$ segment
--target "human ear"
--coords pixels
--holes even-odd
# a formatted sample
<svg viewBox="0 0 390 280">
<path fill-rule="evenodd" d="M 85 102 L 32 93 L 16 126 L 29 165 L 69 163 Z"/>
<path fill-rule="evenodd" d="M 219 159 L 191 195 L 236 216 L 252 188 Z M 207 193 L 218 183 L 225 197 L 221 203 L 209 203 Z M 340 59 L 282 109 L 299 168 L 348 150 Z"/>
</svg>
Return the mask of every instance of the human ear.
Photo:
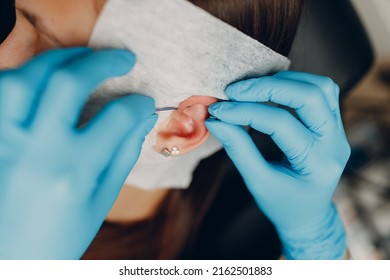
<svg viewBox="0 0 390 280">
<path fill-rule="evenodd" d="M 157 135 L 155 148 L 157 152 L 162 153 L 164 150 L 174 154 L 172 155 L 179 155 L 175 151 L 179 150 L 179 154 L 185 154 L 197 148 L 207 140 L 210 134 L 205 126 L 204 121 L 209 117 L 208 106 L 218 101 L 216 98 L 204 96 L 192 96 L 180 104 L 177 110 L 173 111 L 168 119 L 157 128 Z"/>
</svg>

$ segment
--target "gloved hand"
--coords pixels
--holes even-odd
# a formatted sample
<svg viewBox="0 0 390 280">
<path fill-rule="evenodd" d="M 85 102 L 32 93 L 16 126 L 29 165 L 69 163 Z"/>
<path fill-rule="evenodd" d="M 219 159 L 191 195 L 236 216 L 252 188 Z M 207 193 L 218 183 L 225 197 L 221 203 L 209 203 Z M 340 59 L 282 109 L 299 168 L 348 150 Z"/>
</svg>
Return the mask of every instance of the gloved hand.
<svg viewBox="0 0 390 280">
<path fill-rule="evenodd" d="M 237 167 L 244 179 L 257 204 L 275 225 L 283 244 L 285 257 L 289 259 L 341 259 L 346 251 L 346 240 L 343 224 L 331 199 L 350 154 L 350 148 L 344 132 L 339 109 L 339 87 L 328 78 L 299 72 L 282 72 L 272 76 L 238 82 L 226 88 L 226 95 L 235 102 L 223 102 L 210 106 L 210 114 L 218 119 L 208 119 L 206 124 L 210 132 L 222 142 L 228 154 Z M 270 163 L 265 160 L 242 125 L 249 126 L 270 136 L 285 154 L 287 161 L 278 163 Z M 287 106 L 295 110 L 301 122 L 286 110 L 261 103 L 269 101 Z"/>
<path fill-rule="evenodd" d="M 50 51 L 34 59 L 18 69 L 0 72 L 0 174 L 1 178 L 0 197 L 0 259 L 75 259 L 80 258 L 95 236 L 114 202 L 128 174 L 138 158 L 144 138 L 156 121 L 154 102 L 151 98 L 135 95 L 119 99 L 106 106 L 97 116 L 81 129 L 76 127 L 80 113 L 89 95 L 97 85 L 107 78 L 122 75 L 130 71 L 136 61 L 134 55 L 126 51 L 114 50 L 95 52 L 87 48 Z"/>
</svg>

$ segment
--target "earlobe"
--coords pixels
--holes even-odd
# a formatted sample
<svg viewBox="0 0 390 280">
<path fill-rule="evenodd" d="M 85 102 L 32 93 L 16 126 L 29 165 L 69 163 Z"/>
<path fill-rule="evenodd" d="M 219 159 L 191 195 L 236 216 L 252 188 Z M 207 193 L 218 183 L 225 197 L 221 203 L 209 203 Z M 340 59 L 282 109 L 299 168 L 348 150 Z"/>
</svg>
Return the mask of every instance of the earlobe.
<svg viewBox="0 0 390 280">
<path fill-rule="evenodd" d="M 166 155 L 179 155 L 187 153 L 198 147 L 206 141 L 210 135 L 203 122 L 209 117 L 208 108 L 209 105 L 217 101 L 214 97 L 194 96 L 182 102 L 177 110 L 173 112 L 169 118 L 162 124 L 158 128 L 155 148 L 157 152 L 163 153 Z"/>
</svg>

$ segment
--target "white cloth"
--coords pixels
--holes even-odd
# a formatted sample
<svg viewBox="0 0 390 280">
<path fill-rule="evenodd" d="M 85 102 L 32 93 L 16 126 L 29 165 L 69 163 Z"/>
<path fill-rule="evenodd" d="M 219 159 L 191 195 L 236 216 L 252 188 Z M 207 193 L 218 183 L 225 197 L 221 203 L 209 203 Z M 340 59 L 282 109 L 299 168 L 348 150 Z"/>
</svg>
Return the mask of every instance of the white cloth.
<svg viewBox="0 0 390 280">
<path fill-rule="evenodd" d="M 290 64 L 289 60 L 236 29 L 189 2 L 185 0 L 109 0 L 105 6 L 94 29 L 89 45 L 95 49 L 110 48 L 129 49 L 137 55 L 137 64 L 131 72 L 124 77 L 112 79 L 103 85 L 92 97 L 85 111 L 84 117 L 91 118 L 107 101 L 120 96 L 136 93 L 154 97 L 157 107 L 178 106 L 180 102 L 194 95 L 211 96 L 220 99 L 227 99 L 224 93 L 225 88 L 233 82 L 251 77 L 257 77 L 287 69 Z M 167 188 L 187 188 L 192 178 L 192 172 L 200 161 L 221 149 L 221 145 L 212 137 L 199 148 L 188 154 L 178 157 L 166 158 L 153 149 L 156 133 L 155 128 L 147 138 L 143 146 L 140 158 L 127 179 L 127 183 L 146 189 Z M 166 112 L 161 114 L 158 123 L 163 122 L 170 114 Z"/>
</svg>

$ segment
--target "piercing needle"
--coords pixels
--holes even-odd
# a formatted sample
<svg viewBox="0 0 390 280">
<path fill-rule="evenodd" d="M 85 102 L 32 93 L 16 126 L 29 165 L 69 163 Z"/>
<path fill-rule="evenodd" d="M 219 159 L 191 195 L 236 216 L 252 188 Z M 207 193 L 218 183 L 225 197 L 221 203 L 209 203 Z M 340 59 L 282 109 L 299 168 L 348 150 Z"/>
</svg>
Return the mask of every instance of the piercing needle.
<svg viewBox="0 0 390 280">
<path fill-rule="evenodd" d="M 156 112 L 158 112 L 173 111 L 179 109 L 176 107 L 164 107 L 160 108 L 158 108 L 157 107 Z"/>
</svg>

